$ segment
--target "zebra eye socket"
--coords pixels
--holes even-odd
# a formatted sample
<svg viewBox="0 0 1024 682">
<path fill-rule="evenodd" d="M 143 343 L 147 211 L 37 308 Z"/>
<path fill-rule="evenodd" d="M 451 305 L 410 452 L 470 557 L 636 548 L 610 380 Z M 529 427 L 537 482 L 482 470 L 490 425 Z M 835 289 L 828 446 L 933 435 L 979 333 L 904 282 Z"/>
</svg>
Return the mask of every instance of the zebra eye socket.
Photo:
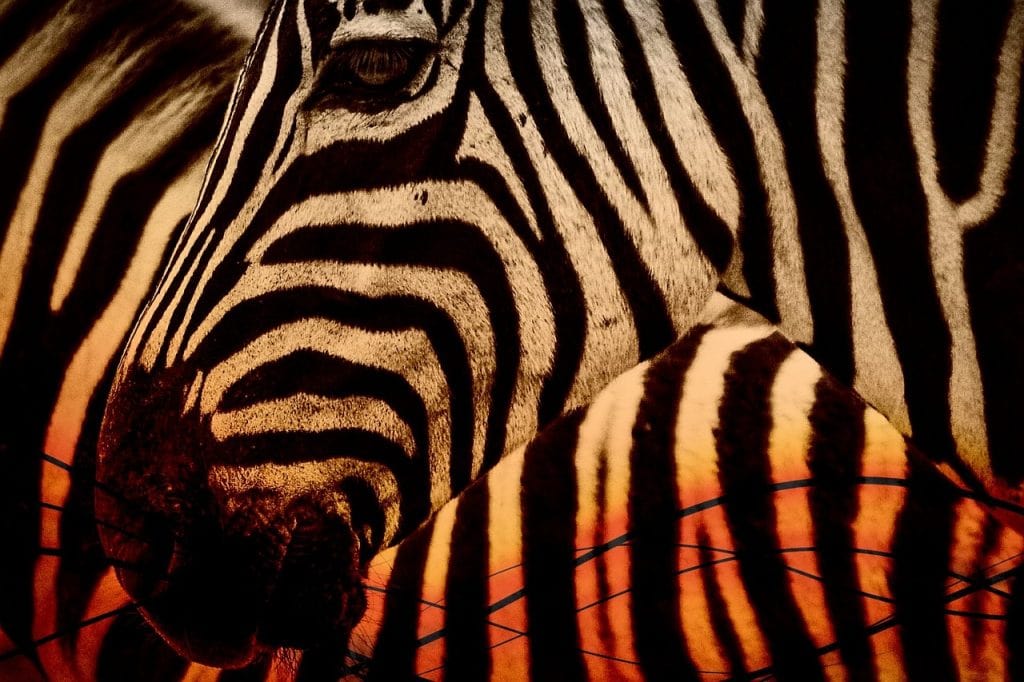
<svg viewBox="0 0 1024 682">
<path fill-rule="evenodd" d="M 413 69 L 413 63 L 423 52 L 422 46 L 410 42 L 388 43 L 374 43 L 368 42 L 345 47 L 336 58 L 341 68 L 348 72 L 352 79 L 363 85 L 371 87 L 379 87 L 394 83 L 408 76 Z"/>
<path fill-rule="evenodd" d="M 320 105 L 339 105 L 360 108 L 374 108 L 376 104 L 382 107 L 399 100 L 414 97 L 426 81 L 433 66 L 435 49 L 432 43 L 420 40 L 359 40 L 334 50 L 320 69 L 317 87 Z"/>
</svg>

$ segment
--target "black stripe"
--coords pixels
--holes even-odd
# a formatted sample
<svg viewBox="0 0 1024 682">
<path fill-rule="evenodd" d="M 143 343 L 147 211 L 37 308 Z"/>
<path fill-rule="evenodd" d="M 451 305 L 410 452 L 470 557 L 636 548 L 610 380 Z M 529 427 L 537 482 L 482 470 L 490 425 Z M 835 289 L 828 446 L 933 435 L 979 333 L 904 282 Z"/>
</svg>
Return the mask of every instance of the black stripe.
<svg viewBox="0 0 1024 682">
<path fill-rule="evenodd" d="M 706 202 L 683 167 L 682 162 L 669 132 L 669 125 L 659 104 L 653 80 L 642 46 L 642 40 L 622 0 L 608 0 L 606 7 L 609 22 L 616 27 L 624 68 L 628 74 L 634 103 L 655 146 L 685 221 L 685 227 L 718 272 L 727 266 L 733 247 L 733 236 L 724 221 L 718 217 Z"/>
<path fill-rule="evenodd" d="M 169 178 L 177 178 L 191 163 L 200 159 L 212 143 L 225 103 L 223 97 L 207 102 L 208 109 L 197 116 L 145 166 L 120 178 L 111 190 L 81 263 L 78 275 L 59 315 L 60 334 L 68 340 L 82 339 L 102 313 L 121 285 L 133 258 L 138 239 L 153 209 L 166 191 Z M 65 207 L 67 191 L 61 184 L 54 184 L 48 192 L 45 202 Z M 138 227 L 133 239 L 126 239 L 125 225 Z M 60 176 L 54 173 L 53 183 L 71 182 L 66 175 Z M 47 217 L 41 214 L 41 224 Z"/>
<path fill-rule="evenodd" d="M 934 133 L 940 184 L 955 202 L 965 201 L 978 191 L 993 103 L 999 53 L 1006 35 L 1011 2 L 1007 0 L 990 0 L 984 3 L 939 2 L 937 15 L 938 29 L 934 79 L 931 93 L 932 129 Z"/>
<path fill-rule="evenodd" d="M 62 559 L 57 570 L 57 630 L 71 632 L 67 640 L 74 651 L 81 631 L 73 628 L 74 624 L 88 617 L 87 611 L 97 585 L 111 566 L 99 543 L 95 510 L 96 480 L 96 446 L 101 421 L 117 363 L 116 355 L 109 363 L 87 406 L 73 460 L 76 473 L 70 477 L 70 486 L 60 518 L 59 531 L 59 544 L 62 551 Z"/>
<path fill-rule="evenodd" d="M 765 93 L 785 144 L 786 160 L 796 205 L 806 287 L 814 324 L 813 355 L 834 375 L 847 385 L 853 382 L 853 358 L 848 244 L 835 195 L 824 173 L 817 136 L 815 95 L 817 50 L 816 5 L 812 3 L 796 3 L 785 0 L 771 0 L 765 3 L 765 26 L 758 58 L 758 70 Z"/>
<path fill-rule="evenodd" d="M 524 584 L 529 642 L 531 678 L 545 680 L 584 680 L 586 673 L 581 651 L 575 600 L 575 546 L 577 499 L 574 456 L 577 444 L 578 432 L 584 413 L 578 410 L 557 422 L 538 436 L 526 449 L 521 481 Z"/>
<path fill-rule="evenodd" d="M 4 112 L 3 124 L 0 130 L 0 157 L 5 161 L 0 167 L 0 240 L 6 238 L 12 216 L 38 147 L 50 108 L 93 58 L 94 54 L 104 48 L 109 37 L 123 21 L 139 22 L 137 17 L 109 11 L 97 14 L 93 22 L 76 40 L 53 58 L 31 84 L 10 98 Z M 79 182 L 74 186 L 82 185 L 84 190 L 85 183 Z"/>
<path fill-rule="evenodd" d="M 598 86 L 598 80 L 604 74 L 596 73 L 591 57 L 588 32 L 583 12 L 577 0 L 554 3 L 554 16 L 561 48 L 569 78 L 574 86 L 573 92 L 605 147 L 622 180 L 646 211 L 649 206 L 636 169 L 617 133 L 609 111 Z M 615 45 L 607 45 L 600 49 L 615 49 Z"/>
<path fill-rule="evenodd" d="M 551 373 L 544 379 L 538 404 L 538 424 L 544 424 L 562 413 L 581 361 L 586 333 L 586 304 L 578 276 L 574 271 L 562 237 L 559 233 L 542 188 L 537 169 L 533 166 L 513 120 L 489 84 L 484 82 L 480 85 L 479 100 L 492 126 L 501 140 L 517 176 L 523 184 L 543 237 L 542 243 L 532 239 L 530 235 L 517 230 L 539 267 L 550 302 L 555 323 L 556 341 Z M 482 51 L 476 57 L 482 65 L 484 59 Z M 481 5 L 478 9 L 481 15 L 485 6 Z M 523 113 L 519 121 L 526 120 Z"/>
<path fill-rule="evenodd" d="M 594 560 L 597 586 L 598 617 L 598 635 L 604 651 L 614 651 L 615 641 L 608 605 L 611 595 L 608 560 L 605 548 L 596 548 Z M 595 496 L 594 503 L 598 512 L 594 530 L 594 537 L 599 542 L 606 542 L 607 529 L 605 520 L 610 511 L 608 504 L 608 451 L 603 446 L 598 453 L 598 466 L 596 476 Z"/>
<path fill-rule="evenodd" d="M 809 416 L 812 435 L 807 462 L 814 484 L 808 493 L 818 565 L 825 593 L 825 604 L 831 617 L 841 659 L 852 681 L 873 680 L 877 678 L 873 655 L 867 634 L 867 624 L 856 562 L 854 524 L 859 511 L 859 476 L 861 472 L 864 443 L 864 404 L 852 392 L 826 376 L 819 380 L 815 389 L 815 402 Z"/>
<path fill-rule="evenodd" d="M 243 117 L 243 113 L 249 106 L 259 79 L 260 71 L 253 69 L 254 65 L 263 66 L 272 39 L 272 25 L 285 0 L 274 0 L 262 20 L 259 32 L 263 34 L 258 42 L 254 43 L 245 58 L 243 70 L 234 91 L 229 108 L 230 119 L 225 122 L 223 144 L 212 159 L 207 171 L 209 182 L 204 193 L 199 197 L 193 215 L 197 216 L 203 213 L 212 199 L 218 180 L 223 176 L 228 157 L 228 151 L 232 141 L 237 137 L 238 128 Z"/>
<path fill-rule="evenodd" d="M 631 611 L 636 651 L 642 672 L 651 680 L 698 680 L 699 676 L 683 634 L 679 606 L 682 598 L 678 577 L 679 563 L 679 495 L 676 484 L 675 425 L 685 375 L 707 331 L 707 327 L 698 327 L 652 362 L 644 378 L 643 394 L 632 431 L 633 443 L 630 455 L 629 528 L 631 537 L 630 552 Z"/>
<path fill-rule="evenodd" d="M 496 463 L 506 451 L 507 419 L 512 404 L 516 378 L 523 351 L 519 335 L 520 320 L 518 310 L 513 306 L 499 310 L 490 309 L 492 329 L 494 336 L 495 369 L 491 391 L 491 411 L 488 417 L 483 465 L 487 470 Z M 459 171 L 465 174 L 457 179 L 472 181 L 483 189 L 515 231 L 540 269 L 542 279 L 546 282 L 552 279 L 539 243 L 528 226 L 527 220 L 501 175 L 491 166 L 472 160 L 460 162 Z M 560 317 L 555 315 L 555 327 L 583 325 L 585 310 L 581 299 L 576 309 Z M 572 378 L 579 359 L 566 361 L 565 366 L 558 368 Z M 565 288 L 573 292 L 568 298 L 575 299 L 579 294 L 578 283 L 570 278 Z M 547 376 L 545 384 L 550 383 L 557 370 Z M 564 393 L 559 402 L 559 408 L 554 414 L 560 414 Z M 555 248 L 554 252 L 565 258 L 564 251 Z M 555 353 L 565 352 L 556 347 Z M 557 359 L 553 364 L 557 367 Z"/>
<path fill-rule="evenodd" d="M 742 49 L 744 36 L 746 8 L 747 2 L 744 0 L 717 0 L 718 10 L 730 38 L 739 51 Z"/>
<path fill-rule="evenodd" d="M 915 441 L 929 456 L 941 460 L 949 458 L 954 450 L 949 421 L 950 335 L 943 318 L 932 273 L 927 226 L 927 208 L 917 169 L 917 161 L 910 134 L 907 107 L 906 66 L 910 25 L 909 6 L 903 3 L 851 3 L 847 4 L 846 151 L 852 194 L 872 251 L 886 317 L 904 373 L 906 400 Z"/>
<path fill-rule="evenodd" d="M 483 479 L 466 490 L 459 498 L 451 540 L 445 591 L 446 613 L 446 644 L 445 677 L 456 680 L 484 680 L 490 677 L 491 670 L 489 632 L 487 623 L 489 556 L 489 491 L 487 479 Z"/>
<path fill-rule="evenodd" d="M 1004 195 L 995 214 L 991 219 L 967 232 L 964 238 L 964 273 L 972 326 L 985 397 L 985 415 L 988 429 L 989 459 L 993 472 L 1016 487 L 1024 480 L 1024 459 L 1021 455 L 1020 432 L 1021 417 L 1020 390 L 1024 383 L 1024 354 L 1021 350 L 1021 339 L 1024 335 L 1024 233 L 1020 227 L 1024 222 L 1024 134 L 1024 127 L 1018 117 L 1014 146 L 1017 151 L 1009 170 Z"/>
<path fill-rule="evenodd" d="M 256 180 L 271 161 L 268 156 L 276 140 L 279 129 L 285 124 L 283 110 L 290 96 L 299 84 L 302 76 L 301 48 L 296 27 L 297 3 L 288 3 L 282 11 L 286 13 L 281 22 L 277 43 L 277 70 L 270 89 L 242 145 L 235 173 L 230 179 L 226 194 L 210 220 L 210 224 L 216 228 L 230 223 L 237 215 L 245 201 L 251 196 Z M 249 69 L 246 73 L 246 91 L 250 96 L 239 100 L 239 105 L 235 112 L 236 119 L 241 119 L 247 110 L 254 106 L 248 87 L 254 88 L 259 79 L 259 72 Z M 225 145 L 220 156 L 226 156 L 228 149 L 237 136 L 237 123 L 233 120 L 231 124 L 234 134 L 225 140 Z M 253 63 L 265 68 L 265 59 Z M 260 45 L 261 52 L 268 48 Z M 272 35 L 268 32 L 267 44 Z"/>
<path fill-rule="evenodd" d="M 761 162 L 757 155 L 752 131 L 743 111 L 731 77 L 711 38 L 700 14 L 692 2 L 661 0 L 660 7 L 670 38 L 696 98 L 714 131 L 716 140 L 731 161 L 740 196 L 741 208 L 738 242 L 744 255 L 743 274 L 751 293 L 749 305 L 774 323 L 778 321 L 773 261 L 772 225 L 767 212 L 767 198 L 761 176 Z M 688 229 L 692 231 L 703 222 L 699 214 L 686 216 Z M 715 247 L 709 245 L 705 250 L 714 258 Z M 702 239 L 698 236 L 699 241 L 714 244 L 715 238 Z"/>
<path fill-rule="evenodd" d="M 0 16 L 0 64 L 6 63 L 11 56 L 27 39 L 40 30 L 42 26 L 48 21 L 62 4 L 52 0 L 9 0 L 6 7 Z"/>
<path fill-rule="evenodd" d="M 611 260 L 618 282 L 635 322 L 641 358 L 646 358 L 665 347 L 675 336 L 671 320 L 661 290 L 641 258 L 636 245 L 628 235 L 620 217 L 603 191 L 587 158 L 574 147 L 545 88 L 532 33 L 529 13 L 505 4 L 501 20 L 509 66 L 514 80 L 542 134 L 548 150 L 572 184 L 572 188 L 583 206 L 588 208 L 594 220 L 594 225 L 606 250 L 614 256 Z M 601 310 L 590 314 L 601 314 Z"/>
<path fill-rule="evenodd" d="M 976 550 L 969 578 L 982 584 L 987 579 L 992 550 L 998 551 L 1004 528 L 1003 524 L 992 515 L 986 515 L 983 526 L 981 540 Z M 972 656 L 977 654 L 987 634 L 986 622 L 979 618 L 973 618 L 968 621 L 968 645 Z M 966 611 L 974 613 L 982 613 L 985 609 L 985 600 L 988 595 L 983 589 L 973 593 L 968 597 Z"/>
<path fill-rule="evenodd" d="M 894 615 L 900 626 L 899 633 L 903 651 L 903 664 L 909 680 L 933 681 L 956 680 L 956 662 L 953 656 L 945 612 L 949 562 L 952 549 L 956 499 L 947 481 L 928 465 L 911 456 L 908 463 L 906 500 L 897 520 L 893 538 L 890 586 L 894 602 Z"/>
<path fill-rule="evenodd" d="M 366 679 L 372 681 L 390 682 L 394 680 L 406 680 L 414 678 L 417 649 L 419 615 L 422 607 L 423 574 L 434 526 L 433 519 L 399 545 L 394 565 L 388 584 L 382 624 Z"/>
<path fill-rule="evenodd" d="M 698 557 L 701 581 L 707 603 L 708 615 L 719 651 L 729 666 L 730 677 L 738 679 L 745 679 L 748 673 L 739 637 L 732 622 L 716 573 L 715 563 L 720 557 L 710 548 L 710 539 L 702 524 L 698 529 Z"/>
<path fill-rule="evenodd" d="M 719 409 L 719 425 L 715 430 L 720 485 L 726 499 L 725 516 L 735 544 L 740 574 L 772 659 L 772 670 L 779 680 L 824 680 L 818 653 L 792 593 L 786 565 L 780 553 L 776 513 L 770 487 L 773 482 L 768 454 L 769 435 L 772 427 L 770 394 L 779 366 L 792 351 L 792 343 L 776 334 L 734 353 L 726 377 L 726 387 Z"/>
</svg>

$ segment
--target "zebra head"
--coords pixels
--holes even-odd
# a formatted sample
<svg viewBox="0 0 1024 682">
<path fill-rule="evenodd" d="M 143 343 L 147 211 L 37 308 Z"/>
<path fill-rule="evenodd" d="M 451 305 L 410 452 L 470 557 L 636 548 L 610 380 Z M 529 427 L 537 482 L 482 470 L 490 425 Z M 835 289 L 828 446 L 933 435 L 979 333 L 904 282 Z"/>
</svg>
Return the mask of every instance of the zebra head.
<svg viewBox="0 0 1024 682">
<path fill-rule="evenodd" d="M 644 209 L 632 197 L 622 211 L 609 208 L 609 199 L 551 162 L 540 129 L 551 117 L 527 104 L 519 86 L 548 82 L 528 72 L 552 63 L 541 35 L 530 58 L 506 53 L 502 27 L 513 33 L 523 8 L 462 0 L 277 0 L 269 10 L 239 80 L 196 207 L 123 354 L 100 437 L 98 515 L 114 527 L 101 534 L 121 580 L 155 627 L 184 655 L 213 665 L 243 665 L 263 647 L 308 647 L 339 641 L 363 612 L 360 570 L 375 552 L 407 533 L 505 452 L 529 438 L 546 421 L 587 400 L 614 375 L 667 344 L 694 319 L 713 288 L 714 268 L 655 193 Z M 665 253 L 693 267 L 668 268 Z M 656 219 L 672 228 L 647 231 Z"/>
</svg>

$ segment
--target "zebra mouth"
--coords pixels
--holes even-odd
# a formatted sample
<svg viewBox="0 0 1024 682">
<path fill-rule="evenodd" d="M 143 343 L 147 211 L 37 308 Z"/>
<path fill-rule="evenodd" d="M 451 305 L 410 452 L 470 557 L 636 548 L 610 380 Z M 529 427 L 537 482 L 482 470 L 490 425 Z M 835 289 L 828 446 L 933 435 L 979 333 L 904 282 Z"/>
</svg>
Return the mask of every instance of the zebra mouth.
<svg viewBox="0 0 1024 682">
<path fill-rule="evenodd" d="M 344 108 L 369 112 L 378 111 L 415 97 L 426 88 L 436 71 L 436 44 L 419 38 L 398 40 L 357 40 L 333 51 L 320 67 L 311 102 L 314 108 Z"/>
<path fill-rule="evenodd" d="M 260 656 L 282 648 L 307 649 L 343 646 L 349 633 L 366 609 L 358 557 L 360 541 L 341 519 L 324 517 L 308 506 L 291 520 L 292 529 L 260 528 L 247 535 L 227 534 L 211 526 L 192 531 L 187 542 L 150 533 L 143 543 L 125 543 L 105 538 L 108 552 L 116 558 L 118 579 L 136 601 L 145 620 L 182 656 L 203 664 L 229 668 L 244 667 Z M 145 581 L 145 573 L 161 577 Z"/>
<path fill-rule="evenodd" d="M 214 456 L 216 446 L 199 422 L 188 425 L 163 413 L 140 425 L 135 414 L 108 420 L 97 470 L 96 510 L 100 539 L 119 580 L 150 625 L 184 658 L 208 665 L 240 668 L 272 649 L 337 649 L 365 610 L 361 570 L 376 547 L 380 531 L 354 484 L 340 481 L 336 487 L 288 497 L 263 490 L 243 490 L 234 498 L 209 484 L 207 467 L 198 465 L 196 460 Z"/>
</svg>

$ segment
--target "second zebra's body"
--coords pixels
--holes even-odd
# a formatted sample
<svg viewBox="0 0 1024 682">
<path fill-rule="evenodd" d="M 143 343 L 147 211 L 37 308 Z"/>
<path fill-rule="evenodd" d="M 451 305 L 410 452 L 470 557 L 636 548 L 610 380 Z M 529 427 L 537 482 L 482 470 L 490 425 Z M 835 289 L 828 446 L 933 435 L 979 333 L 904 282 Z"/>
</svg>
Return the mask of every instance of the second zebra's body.
<svg viewBox="0 0 1024 682">
<path fill-rule="evenodd" d="M 373 554 L 406 534 L 493 463 L 565 411 L 588 402 L 605 383 L 690 330 L 719 286 L 750 305 L 873 405 L 950 475 L 996 505 L 1017 528 L 1024 461 L 1015 454 L 1022 287 L 1020 102 L 1024 2 L 993 2 L 980 11 L 962 2 L 819 3 L 676 1 L 322 0 L 277 0 L 268 11 L 235 91 L 198 202 L 124 351 L 100 436 L 99 478 L 121 493 L 97 497 L 105 548 L 151 623 L 185 655 L 217 665 L 245 665 L 267 647 L 308 647 L 343 638 L 366 608 L 359 572 Z"/>
<path fill-rule="evenodd" d="M 345 669 L 352 679 L 499 680 L 905 680 L 1014 680 L 1024 674 L 1024 538 L 995 519 L 968 489 L 949 483 L 894 427 L 764 321 L 734 309 L 709 316 L 661 354 L 618 377 L 587 406 L 556 420 L 526 447 L 516 451 L 397 547 L 382 554 L 368 566 L 368 614 L 351 635 Z"/>
</svg>

